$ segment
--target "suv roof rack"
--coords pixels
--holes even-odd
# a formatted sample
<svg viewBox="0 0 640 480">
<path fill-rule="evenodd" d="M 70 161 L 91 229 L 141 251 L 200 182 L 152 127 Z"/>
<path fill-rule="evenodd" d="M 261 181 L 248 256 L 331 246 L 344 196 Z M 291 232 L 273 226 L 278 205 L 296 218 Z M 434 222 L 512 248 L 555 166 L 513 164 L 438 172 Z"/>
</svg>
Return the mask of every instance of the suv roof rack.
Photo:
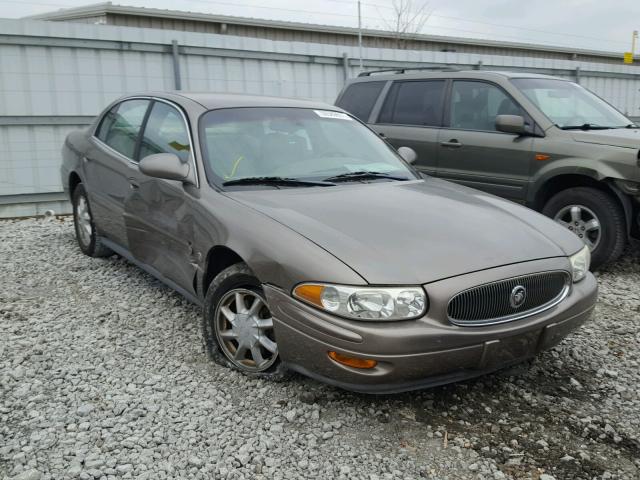
<svg viewBox="0 0 640 480">
<path fill-rule="evenodd" d="M 387 69 L 375 70 L 362 72 L 357 76 L 360 77 L 371 76 L 372 74 L 393 73 L 398 74 L 402 74 L 408 71 L 415 71 L 428 70 L 433 71 L 454 72 L 458 72 L 464 70 L 458 67 L 448 66 L 425 66 L 423 67 L 404 67 L 391 69 Z"/>
</svg>

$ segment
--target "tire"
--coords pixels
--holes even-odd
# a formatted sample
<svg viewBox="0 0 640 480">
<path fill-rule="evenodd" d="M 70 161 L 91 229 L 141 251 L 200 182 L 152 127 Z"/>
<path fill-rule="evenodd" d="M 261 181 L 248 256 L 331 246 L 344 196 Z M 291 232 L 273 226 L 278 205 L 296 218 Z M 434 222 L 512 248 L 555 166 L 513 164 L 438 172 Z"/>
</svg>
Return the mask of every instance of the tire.
<svg viewBox="0 0 640 480">
<path fill-rule="evenodd" d="M 91 257 L 106 257 L 112 255 L 113 251 L 103 245 L 101 237 L 97 234 L 97 230 L 92 216 L 88 198 L 84 186 L 80 182 L 73 191 L 72 199 L 73 209 L 74 224 L 77 242 L 82 252 Z"/>
<path fill-rule="evenodd" d="M 578 235 L 583 235 L 584 242 L 591 247 L 591 270 L 595 270 L 618 259 L 622 253 L 627 241 L 627 232 L 624 212 L 617 199 L 607 192 L 595 188 L 585 187 L 576 187 L 561 192 L 552 197 L 544 207 L 542 213 L 569 228 Z M 600 227 L 599 240 L 595 242 L 594 230 L 589 218 L 594 216 Z M 574 207 L 578 207 L 580 211 L 579 220 L 575 222 Z"/>
<path fill-rule="evenodd" d="M 210 358 L 220 365 L 236 370 L 250 377 L 279 381 L 288 377 L 288 372 L 280 360 L 277 349 L 270 312 L 259 281 L 245 263 L 237 263 L 224 270 L 213 279 L 205 297 L 202 326 L 205 344 Z M 238 316 L 238 302 L 240 298 L 243 306 L 242 313 Z M 233 315 L 235 323 L 231 324 L 229 315 Z M 257 311 L 251 315 L 251 310 L 256 305 Z M 254 304 L 257 298 L 263 305 Z M 225 306 L 228 313 L 223 313 Z"/>
</svg>

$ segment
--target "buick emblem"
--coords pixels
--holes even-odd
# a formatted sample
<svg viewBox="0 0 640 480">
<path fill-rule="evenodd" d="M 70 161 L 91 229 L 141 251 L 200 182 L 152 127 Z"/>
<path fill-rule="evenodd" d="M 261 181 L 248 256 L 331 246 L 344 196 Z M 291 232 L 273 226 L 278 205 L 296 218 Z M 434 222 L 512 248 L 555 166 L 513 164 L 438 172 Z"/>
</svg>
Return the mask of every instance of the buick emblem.
<svg viewBox="0 0 640 480">
<path fill-rule="evenodd" d="M 516 309 L 522 306 L 526 299 L 527 292 L 524 286 L 518 285 L 512 289 L 510 297 L 510 304 L 512 308 Z"/>
</svg>

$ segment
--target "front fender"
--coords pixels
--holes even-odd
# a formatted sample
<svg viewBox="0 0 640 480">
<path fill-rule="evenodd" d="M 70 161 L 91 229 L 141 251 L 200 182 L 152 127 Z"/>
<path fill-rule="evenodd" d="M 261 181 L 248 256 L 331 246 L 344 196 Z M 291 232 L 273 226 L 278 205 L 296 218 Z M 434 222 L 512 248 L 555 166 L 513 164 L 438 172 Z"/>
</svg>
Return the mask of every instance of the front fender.
<svg viewBox="0 0 640 480">
<path fill-rule="evenodd" d="M 206 188 L 196 208 L 194 227 L 196 242 L 194 249 L 202 253 L 201 262 L 198 269 L 200 276 L 206 271 L 207 251 L 216 246 L 223 246 L 235 252 L 249 266 L 261 283 L 274 285 L 288 292 L 297 284 L 311 281 L 357 285 L 365 285 L 367 282 L 351 268 L 327 251 L 288 227 L 224 194 Z"/>
<path fill-rule="evenodd" d="M 564 175 L 577 175 L 586 177 L 599 182 L 609 179 L 624 178 L 624 174 L 620 168 L 616 168 L 616 164 L 611 164 L 604 162 L 581 158 L 563 158 L 565 159 L 555 160 L 540 168 L 531 178 L 528 190 L 527 201 L 527 205 L 534 205 L 538 194 L 543 186 L 551 179 Z"/>
</svg>

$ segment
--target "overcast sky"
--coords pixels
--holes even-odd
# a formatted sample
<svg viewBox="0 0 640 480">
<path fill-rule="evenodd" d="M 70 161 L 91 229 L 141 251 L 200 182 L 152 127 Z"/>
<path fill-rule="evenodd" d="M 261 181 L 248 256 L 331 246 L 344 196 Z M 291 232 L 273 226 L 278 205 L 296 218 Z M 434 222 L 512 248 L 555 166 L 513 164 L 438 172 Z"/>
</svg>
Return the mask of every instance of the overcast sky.
<svg viewBox="0 0 640 480">
<path fill-rule="evenodd" d="M 640 0 L 427 0 L 427 20 L 422 29 L 422 33 L 547 44 L 621 52 L 630 50 L 632 30 L 640 30 Z M 124 0 L 112 2 L 118 4 L 200 12 L 357 27 L 357 0 L 232 0 Z M 68 7 L 84 5 L 97 2 L 77 0 L 0 0 L 0 17 L 16 18 Z M 363 28 L 388 29 L 394 15 L 393 0 L 362 0 Z M 421 6 L 420 0 L 395 0 L 410 1 Z M 636 48 L 636 53 L 640 53 L 640 43 Z"/>
</svg>

